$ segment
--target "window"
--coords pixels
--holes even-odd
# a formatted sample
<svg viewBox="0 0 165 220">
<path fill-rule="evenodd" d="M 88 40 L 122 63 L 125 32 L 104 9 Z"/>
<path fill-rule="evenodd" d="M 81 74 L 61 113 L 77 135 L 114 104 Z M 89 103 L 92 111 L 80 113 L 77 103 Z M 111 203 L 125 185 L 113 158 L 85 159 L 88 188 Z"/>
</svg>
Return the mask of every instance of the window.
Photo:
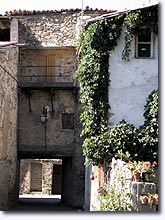
<svg viewBox="0 0 165 220">
<path fill-rule="evenodd" d="M 74 127 L 74 114 L 72 113 L 63 113 L 62 116 L 62 128 L 65 129 L 73 129 Z"/>
<path fill-rule="evenodd" d="M 7 20 L 0 20 L 0 41 L 10 41 L 10 22 Z"/>
<path fill-rule="evenodd" d="M 153 56 L 153 31 L 152 33 L 151 29 L 141 28 L 136 36 L 136 52 L 135 57 L 140 58 L 152 58 Z"/>
</svg>

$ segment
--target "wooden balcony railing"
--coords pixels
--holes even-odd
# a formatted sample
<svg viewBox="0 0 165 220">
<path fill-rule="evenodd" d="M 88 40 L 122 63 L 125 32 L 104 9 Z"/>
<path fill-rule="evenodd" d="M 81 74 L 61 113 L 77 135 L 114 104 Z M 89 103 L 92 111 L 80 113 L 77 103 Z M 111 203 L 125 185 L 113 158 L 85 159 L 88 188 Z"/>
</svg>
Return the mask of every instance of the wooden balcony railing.
<svg viewBox="0 0 165 220">
<path fill-rule="evenodd" d="M 18 79 L 20 88 L 21 87 L 63 87 L 68 86 L 70 87 L 75 86 L 76 81 L 73 76 L 74 70 L 75 72 L 75 67 L 73 66 L 20 66 L 19 71 Z"/>
</svg>

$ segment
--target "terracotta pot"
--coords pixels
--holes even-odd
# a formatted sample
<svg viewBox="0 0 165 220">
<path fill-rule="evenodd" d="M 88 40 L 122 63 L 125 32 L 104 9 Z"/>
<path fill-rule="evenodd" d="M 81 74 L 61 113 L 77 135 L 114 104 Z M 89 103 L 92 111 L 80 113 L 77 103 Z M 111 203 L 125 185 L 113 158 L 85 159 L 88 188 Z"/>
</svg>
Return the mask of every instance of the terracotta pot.
<svg viewBox="0 0 165 220">
<path fill-rule="evenodd" d="M 154 204 L 158 205 L 158 197 L 154 197 L 155 201 L 154 199 Z"/>
<path fill-rule="evenodd" d="M 148 198 L 148 202 L 150 205 L 155 204 L 155 198 Z"/>
<path fill-rule="evenodd" d="M 133 181 L 137 182 L 140 181 L 141 175 L 138 171 L 137 173 L 134 173 L 133 176 Z"/>
<path fill-rule="evenodd" d="M 140 196 L 140 202 L 143 204 L 147 204 L 148 202 L 148 197 L 144 195 L 142 196 Z"/>
</svg>

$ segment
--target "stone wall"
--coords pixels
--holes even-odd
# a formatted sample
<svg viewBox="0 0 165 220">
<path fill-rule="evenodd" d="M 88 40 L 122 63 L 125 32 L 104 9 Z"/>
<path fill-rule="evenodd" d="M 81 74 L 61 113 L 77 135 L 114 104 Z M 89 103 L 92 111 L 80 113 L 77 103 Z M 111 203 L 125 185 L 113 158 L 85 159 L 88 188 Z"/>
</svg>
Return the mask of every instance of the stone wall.
<svg viewBox="0 0 165 220">
<path fill-rule="evenodd" d="M 19 80 L 19 85 L 22 86 L 47 86 L 62 85 L 59 83 L 64 83 L 64 85 L 74 85 L 73 82 L 74 84 L 73 74 L 76 68 L 76 62 L 75 60 L 76 56 L 76 52 L 75 48 L 71 47 L 70 48 L 46 49 L 21 49 L 20 52 L 20 57 Z"/>
<path fill-rule="evenodd" d="M 78 11 L 75 10 L 71 11 L 66 11 L 47 13 L 45 14 L 43 13 L 35 15 L 35 14 L 27 16 L 23 16 L 22 19 L 19 19 L 19 43 L 24 43 L 34 47 L 43 46 L 57 46 L 55 47 L 64 46 L 76 46 L 77 44 L 76 40 L 80 29 L 81 29 L 82 19 L 82 14 L 79 9 Z M 95 17 L 99 15 L 107 13 L 107 11 L 101 10 L 103 11 L 93 10 L 92 11 L 88 10 L 90 11 L 85 11 L 84 14 L 83 20 L 88 18 Z"/>
<path fill-rule="evenodd" d="M 31 105 L 31 113 L 29 107 L 28 98 L 26 94 L 22 92 L 19 97 L 19 152 L 25 152 L 35 154 L 35 152 L 44 154 L 47 152 L 51 152 L 52 156 L 57 157 L 61 157 L 62 155 L 67 156 L 72 156 L 74 147 L 74 129 L 62 129 L 62 113 L 71 113 L 75 114 L 75 105 L 72 92 L 70 91 L 64 91 L 56 90 L 53 98 L 54 112 L 52 112 L 51 105 L 50 96 L 47 91 L 42 91 L 32 90 L 30 99 Z M 49 107 L 49 118 L 44 126 L 40 119 L 40 115 L 43 110 L 44 105 Z"/>
<path fill-rule="evenodd" d="M 31 151 L 32 147 L 34 151 L 37 151 L 37 147 L 39 147 L 40 151 L 45 151 L 45 140 L 48 151 L 54 151 L 56 147 L 57 153 L 61 155 L 72 155 L 74 144 L 75 129 L 62 129 L 62 113 L 73 113 L 76 118 L 76 109 L 78 106 L 76 103 L 76 98 L 74 95 L 72 90 L 60 90 L 60 86 L 58 90 L 50 86 L 63 82 L 64 86 L 68 81 L 73 83 L 73 76 L 75 56 L 75 49 L 71 48 L 69 49 L 60 49 L 26 50 L 21 50 L 20 57 L 21 57 L 20 61 L 19 80 L 19 84 L 22 88 L 19 94 L 19 151 Z M 41 124 L 40 116 L 44 106 L 49 106 L 49 118 L 46 124 L 46 135 L 45 132 L 45 126 Z M 28 84 L 30 92 L 29 97 L 28 97 L 26 89 L 22 89 Z M 33 85 L 36 88 L 42 85 L 43 90 L 37 90 L 33 89 Z M 45 86 L 50 88 L 50 90 L 45 90 Z M 76 127 L 76 119 L 74 125 Z M 53 93 L 51 98 L 51 92 Z"/>
<path fill-rule="evenodd" d="M 17 177 L 17 112 L 18 108 L 17 105 L 18 101 L 17 90 L 17 76 L 18 54 L 18 49 L 14 47 L 10 46 L 6 47 L 0 48 L 0 210 L 5 210 L 11 207 L 16 203 L 17 199 L 17 194 L 18 190 L 17 183 L 18 178 Z"/>
</svg>

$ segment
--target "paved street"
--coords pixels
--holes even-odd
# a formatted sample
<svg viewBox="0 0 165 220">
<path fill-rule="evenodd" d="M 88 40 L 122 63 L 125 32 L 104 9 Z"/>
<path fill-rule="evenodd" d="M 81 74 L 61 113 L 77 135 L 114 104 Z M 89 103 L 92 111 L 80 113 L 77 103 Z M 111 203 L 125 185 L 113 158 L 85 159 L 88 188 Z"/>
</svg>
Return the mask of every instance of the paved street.
<svg viewBox="0 0 165 220">
<path fill-rule="evenodd" d="M 81 211 L 80 209 L 73 208 L 66 206 L 61 203 L 61 199 L 60 196 L 56 196 L 50 195 L 50 196 L 32 195 L 23 195 L 25 196 L 20 196 L 19 202 L 17 207 L 11 211 L 62 211 L 60 212 L 67 211 L 71 212 L 70 211 L 74 212 Z"/>
</svg>

